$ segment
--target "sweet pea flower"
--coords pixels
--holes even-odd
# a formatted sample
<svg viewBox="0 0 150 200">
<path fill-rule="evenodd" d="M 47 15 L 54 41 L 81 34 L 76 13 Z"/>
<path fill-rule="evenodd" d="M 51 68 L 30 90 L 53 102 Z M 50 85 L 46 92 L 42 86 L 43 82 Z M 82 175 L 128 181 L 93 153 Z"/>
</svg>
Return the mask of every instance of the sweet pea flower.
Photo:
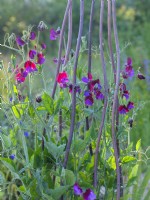
<svg viewBox="0 0 150 200">
<path fill-rule="evenodd" d="M 118 109 L 120 114 L 125 114 L 130 111 L 129 110 L 125 105 L 120 105 Z"/>
<path fill-rule="evenodd" d="M 79 183 L 75 183 L 73 187 L 74 193 L 74 194 L 78 196 L 82 195 L 83 191 L 82 188 L 77 184 Z"/>
<path fill-rule="evenodd" d="M 125 68 L 122 72 L 122 76 L 125 80 L 126 79 L 129 77 L 133 77 L 134 75 L 134 70 L 132 66 L 132 59 L 130 58 L 127 59 L 127 65 L 126 63 Z"/>
<path fill-rule="evenodd" d="M 25 45 L 25 41 L 21 39 L 22 38 L 18 36 L 16 39 L 16 43 L 20 46 L 24 46 Z"/>
<path fill-rule="evenodd" d="M 87 189 L 83 194 L 83 196 L 84 200 L 95 200 L 96 199 L 96 195 L 94 193 L 91 189 Z"/>
<path fill-rule="evenodd" d="M 127 105 L 127 109 L 130 110 L 134 108 L 134 103 L 129 101 Z"/>
<path fill-rule="evenodd" d="M 126 91 L 123 91 L 122 96 L 122 98 L 125 97 L 127 101 L 129 99 L 130 95 L 128 90 L 124 90 Z"/>
<path fill-rule="evenodd" d="M 18 83 L 23 83 L 25 81 L 26 77 L 28 74 L 25 69 L 21 68 L 22 69 L 17 69 L 16 76 L 15 74 L 15 79 L 17 82 Z"/>
<path fill-rule="evenodd" d="M 46 49 L 46 45 L 47 44 L 43 43 L 42 42 L 41 47 L 43 50 Z"/>
<path fill-rule="evenodd" d="M 37 63 L 41 65 L 45 62 L 45 58 L 43 54 L 42 53 L 38 53 L 37 55 L 38 61 L 37 59 Z"/>
<path fill-rule="evenodd" d="M 85 105 L 88 106 L 92 106 L 94 102 L 94 100 L 92 94 L 91 93 L 87 96 L 85 96 Z"/>
<path fill-rule="evenodd" d="M 36 37 L 36 33 L 34 32 L 30 32 L 30 37 L 29 38 L 30 40 L 34 40 Z"/>
<path fill-rule="evenodd" d="M 37 52 L 35 51 L 37 50 L 32 49 L 34 50 L 31 50 L 29 51 L 29 55 L 30 59 L 34 59 L 35 56 Z"/>
<path fill-rule="evenodd" d="M 35 63 L 30 61 L 31 60 L 29 60 L 25 62 L 24 67 L 27 73 L 31 73 L 32 72 L 37 71 L 37 69 Z"/>
<path fill-rule="evenodd" d="M 67 72 L 63 71 L 64 72 L 60 72 L 57 77 L 56 82 L 57 80 L 57 84 L 58 82 L 61 88 L 66 88 L 67 86 L 67 84 L 69 81 Z"/>
<path fill-rule="evenodd" d="M 55 40 L 59 37 L 60 33 L 60 29 L 59 28 L 56 30 L 53 29 L 53 27 L 50 31 L 50 40 Z"/>
<path fill-rule="evenodd" d="M 137 77 L 142 80 L 143 79 L 145 79 L 145 76 L 140 72 L 139 71 Z"/>
</svg>

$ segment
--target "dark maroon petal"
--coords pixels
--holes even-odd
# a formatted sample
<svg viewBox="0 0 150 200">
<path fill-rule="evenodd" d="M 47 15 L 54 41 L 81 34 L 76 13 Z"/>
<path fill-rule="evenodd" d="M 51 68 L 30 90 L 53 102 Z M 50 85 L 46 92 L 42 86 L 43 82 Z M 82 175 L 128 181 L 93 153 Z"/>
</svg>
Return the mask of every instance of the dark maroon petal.
<svg viewBox="0 0 150 200">
<path fill-rule="evenodd" d="M 83 194 L 83 196 L 84 200 L 95 200 L 96 199 L 96 195 L 94 193 L 91 189 L 87 189 Z"/>
<path fill-rule="evenodd" d="M 126 90 L 126 86 L 125 83 L 120 83 L 119 86 L 120 91 L 123 92 Z"/>
<path fill-rule="evenodd" d="M 36 38 L 36 33 L 35 32 L 31 32 L 30 34 L 30 38 L 28 39 L 33 40 Z"/>
<path fill-rule="evenodd" d="M 18 38 L 17 36 L 16 41 L 19 46 L 24 46 L 25 45 L 25 41 L 23 41 L 19 36 Z"/>
<path fill-rule="evenodd" d="M 139 72 L 137 76 L 138 78 L 142 80 L 143 79 L 145 79 L 145 76 L 141 73 Z"/>
<path fill-rule="evenodd" d="M 83 192 L 82 189 L 78 184 L 79 183 L 75 183 L 73 187 L 74 193 L 74 194 L 79 196 L 82 195 Z"/>
<path fill-rule="evenodd" d="M 134 108 L 134 103 L 129 101 L 127 105 L 127 109 L 130 110 Z"/>
<path fill-rule="evenodd" d="M 85 105 L 90 106 L 92 106 L 94 102 L 92 95 L 91 93 L 90 95 L 85 97 Z"/>
<path fill-rule="evenodd" d="M 118 109 L 120 114 L 125 114 L 130 111 L 128 109 L 125 105 L 120 105 Z"/>
</svg>

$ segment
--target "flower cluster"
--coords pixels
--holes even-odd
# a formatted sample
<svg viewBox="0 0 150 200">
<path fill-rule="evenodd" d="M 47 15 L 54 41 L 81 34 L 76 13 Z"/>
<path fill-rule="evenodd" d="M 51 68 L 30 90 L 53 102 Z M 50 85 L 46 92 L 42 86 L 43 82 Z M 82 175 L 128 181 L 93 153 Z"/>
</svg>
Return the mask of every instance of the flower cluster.
<svg viewBox="0 0 150 200">
<path fill-rule="evenodd" d="M 121 114 L 125 114 L 129 112 L 130 110 L 134 108 L 134 103 L 130 101 L 129 101 L 126 107 L 126 105 L 120 105 L 118 109 L 119 109 L 119 113 Z M 122 98 L 125 98 L 127 101 L 129 99 L 130 95 L 129 91 L 126 89 L 126 84 L 124 83 L 120 83 L 119 87 Z"/>
<path fill-rule="evenodd" d="M 90 106 L 92 106 L 94 102 L 94 95 L 96 99 L 99 100 L 103 100 L 104 98 L 104 96 L 102 92 L 101 93 L 101 88 L 102 88 L 100 84 L 100 80 L 99 79 L 93 80 L 92 75 L 93 74 L 88 73 L 88 77 L 84 77 L 82 78 L 82 82 L 86 84 L 87 88 L 84 92 L 85 99 L 84 102 L 85 100 L 85 105 Z"/>
<path fill-rule="evenodd" d="M 59 37 L 60 33 L 60 28 L 58 26 L 57 30 L 54 30 L 53 27 L 50 31 L 50 40 L 55 40 Z"/>
<path fill-rule="evenodd" d="M 74 193 L 74 194 L 78 196 L 82 196 L 84 200 L 95 200 L 96 198 L 96 196 L 93 191 L 89 188 L 84 191 L 83 190 L 78 184 L 79 183 L 75 183 L 73 187 Z"/>
<path fill-rule="evenodd" d="M 37 71 L 37 66 L 35 65 L 39 64 L 37 65 L 42 65 L 45 61 L 45 57 L 42 52 L 46 47 L 46 46 L 43 42 L 41 45 L 41 50 L 39 51 L 36 50 L 36 46 L 35 49 L 30 49 L 28 53 L 28 59 L 24 64 L 24 68 L 20 68 L 19 70 L 17 66 L 15 74 L 15 79 L 17 82 L 18 83 L 23 83 L 25 80 L 28 74 L 33 72 Z M 24 41 L 21 37 L 17 37 L 16 40 L 17 45 L 19 46 L 23 46 L 28 43 Z M 30 32 L 29 38 L 27 39 L 31 40 L 35 40 L 36 37 L 36 33 L 34 32 Z"/>
<path fill-rule="evenodd" d="M 122 76 L 125 80 L 126 79 L 129 77 L 133 77 L 134 75 L 134 70 L 132 66 L 132 60 L 133 59 L 129 58 L 127 60 L 127 64 L 126 62 L 125 68 L 122 72 Z"/>
</svg>

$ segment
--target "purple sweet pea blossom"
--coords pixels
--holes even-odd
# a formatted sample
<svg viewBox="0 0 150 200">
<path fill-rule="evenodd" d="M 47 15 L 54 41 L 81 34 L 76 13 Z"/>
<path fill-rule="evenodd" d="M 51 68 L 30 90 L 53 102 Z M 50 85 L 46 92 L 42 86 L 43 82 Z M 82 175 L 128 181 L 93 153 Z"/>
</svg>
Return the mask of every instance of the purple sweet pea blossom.
<svg viewBox="0 0 150 200">
<path fill-rule="evenodd" d="M 44 43 L 42 43 L 41 46 L 42 49 L 46 49 L 46 44 Z"/>
<path fill-rule="evenodd" d="M 20 46 L 24 46 L 25 45 L 25 41 L 21 39 L 22 38 L 18 36 L 16 39 L 16 43 Z"/>
<path fill-rule="evenodd" d="M 122 95 L 122 97 L 125 97 L 127 101 L 129 99 L 130 95 L 128 90 L 125 90 Z"/>
<path fill-rule="evenodd" d="M 36 37 L 36 33 L 34 32 L 30 32 L 30 37 L 29 38 L 30 40 L 34 40 Z"/>
<path fill-rule="evenodd" d="M 125 105 L 120 105 L 118 109 L 120 114 L 125 114 L 130 111 L 128 109 Z"/>
<path fill-rule="evenodd" d="M 38 61 L 37 59 L 37 63 L 41 65 L 45 62 L 45 58 L 43 54 L 42 53 L 38 53 L 37 55 Z"/>
<path fill-rule="evenodd" d="M 37 52 L 35 51 L 37 50 L 32 49 L 34 50 L 31 50 L 29 51 L 29 55 L 30 59 L 34 59 L 35 56 Z"/>
<path fill-rule="evenodd" d="M 35 63 L 30 61 L 31 60 L 29 60 L 25 62 L 24 67 L 26 72 L 29 73 L 36 71 L 37 71 L 37 69 Z"/>
<path fill-rule="evenodd" d="M 92 94 L 90 94 L 90 95 L 85 97 L 85 105 L 88 106 L 92 106 L 94 102 L 94 100 Z"/>
<path fill-rule="evenodd" d="M 126 63 L 125 68 L 122 72 L 122 76 L 125 80 L 126 79 L 129 77 L 133 77 L 134 75 L 134 70 L 132 66 L 132 59 L 130 58 L 127 59 L 127 65 Z"/>
<path fill-rule="evenodd" d="M 83 191 L 82 188 L 77 184 L 79 183 L 75 183 L 73 187 L 74 193 L 74 194 L 79 196 L 82 195 Z"/>
<path fill-rule="evenodd" d="M 134 103 L 129 101 L 127 105 L 127 109 L 130 110 L 134 108 Z"/>
<path fill-rule="evenodd" d="M 55 40 L 59 37 L 60 33 L 60 29 L 57 29 L 56 31 L 52 28 L 50 31 L 50 40 Z"/>
<path fill-rule="evenodd" d="M 83 194 L 83 196 L 84 200 L 95 200 L 96 199 L 96 195 L 94 193 L 91 189 L 87 189 Z"/>
</svg>

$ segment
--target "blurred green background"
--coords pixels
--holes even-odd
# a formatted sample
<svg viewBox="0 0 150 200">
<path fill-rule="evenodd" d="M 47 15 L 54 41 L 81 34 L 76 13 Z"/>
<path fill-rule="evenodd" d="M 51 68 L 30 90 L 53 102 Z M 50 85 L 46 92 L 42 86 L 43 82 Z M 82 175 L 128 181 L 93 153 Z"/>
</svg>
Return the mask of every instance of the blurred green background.
<svg viewBox="0 0 150 200">
<path fill-rule="evenodd" d="M 134 143 L 141 137 L 143 149 L 150 145 L 150 94 L 150 63 L 147 62 L 150 60 L 150 21 L 149 23 L 150 15 L 149 9 L 150 7 L 150 0 L 138 0 L 134 1 L 128 0 L 117 1 L 117 17 L 120 45 L 122 51 L 121 55 L 122 67 L 123 68 L 125 60 L 129 56 L 133 58 L 133 66 L 136 72 L 140 66 L 141 68 L 141 72 L 147 75 L 147 80 L 139 80 L 135 78 L 134 81 L 129 81 L 128 83 L 132 96 L 131 100 L 133 100 L 136 104 L 141 106 L 137 113 L 132 131 L 131 132 L 131 138 Z M 47 44 L 47 56 L 50 62 L 46 64 L 53 67 L 53 71 L 55 71 L 54 65 L 52 62 L 52 58 L 57 56 L 58 42 L 50 42 L 49 37 L 49 31 L 52 27 L 56 28 L 61 25 L 62 20 L 67 0 L 0 0 L 0 43 L 3 43 L 4 34 L 13 32 L 17 35 L 21 35 L 22 31 L 28 27 L 29 24 L 34 25 L 34 30 L 35 30 L 40 20 L 44 21 L 49 29 L 42 33 L 42 39 L 40 40 Z M 75 48 L 75 45 L 78 31 L 79 17 L 79 8 L 80 0 L 73 0 L 73 43 L 72 48 Z M 95 3 L 95 8 L 93 32 L 93 45 L 98 46 L 99 13 L 100 1 L 96 0 Z M 85 18 L 83 35 L 87 37 L 88 35 L 88 28 L 90 7 L 91 1 L 85 0 Z M 9 58 L 12 52 L 7 49 L 1 48 L 0 51 L 2 54 L 0 58 L 5 60 L 6 63 Z M 107 45 L 107 14 L 105 11 L 104 33 L 106 48 L 105 46 L 106 54 L 108 50 Z M 99 59 L 95 59 L 93 62 L 94 67 L 99 65 Z M 87 59 L 85 54 L 85 63 Z M 145 103 L 143 107 L 143 102 Z"/>
</svg>

